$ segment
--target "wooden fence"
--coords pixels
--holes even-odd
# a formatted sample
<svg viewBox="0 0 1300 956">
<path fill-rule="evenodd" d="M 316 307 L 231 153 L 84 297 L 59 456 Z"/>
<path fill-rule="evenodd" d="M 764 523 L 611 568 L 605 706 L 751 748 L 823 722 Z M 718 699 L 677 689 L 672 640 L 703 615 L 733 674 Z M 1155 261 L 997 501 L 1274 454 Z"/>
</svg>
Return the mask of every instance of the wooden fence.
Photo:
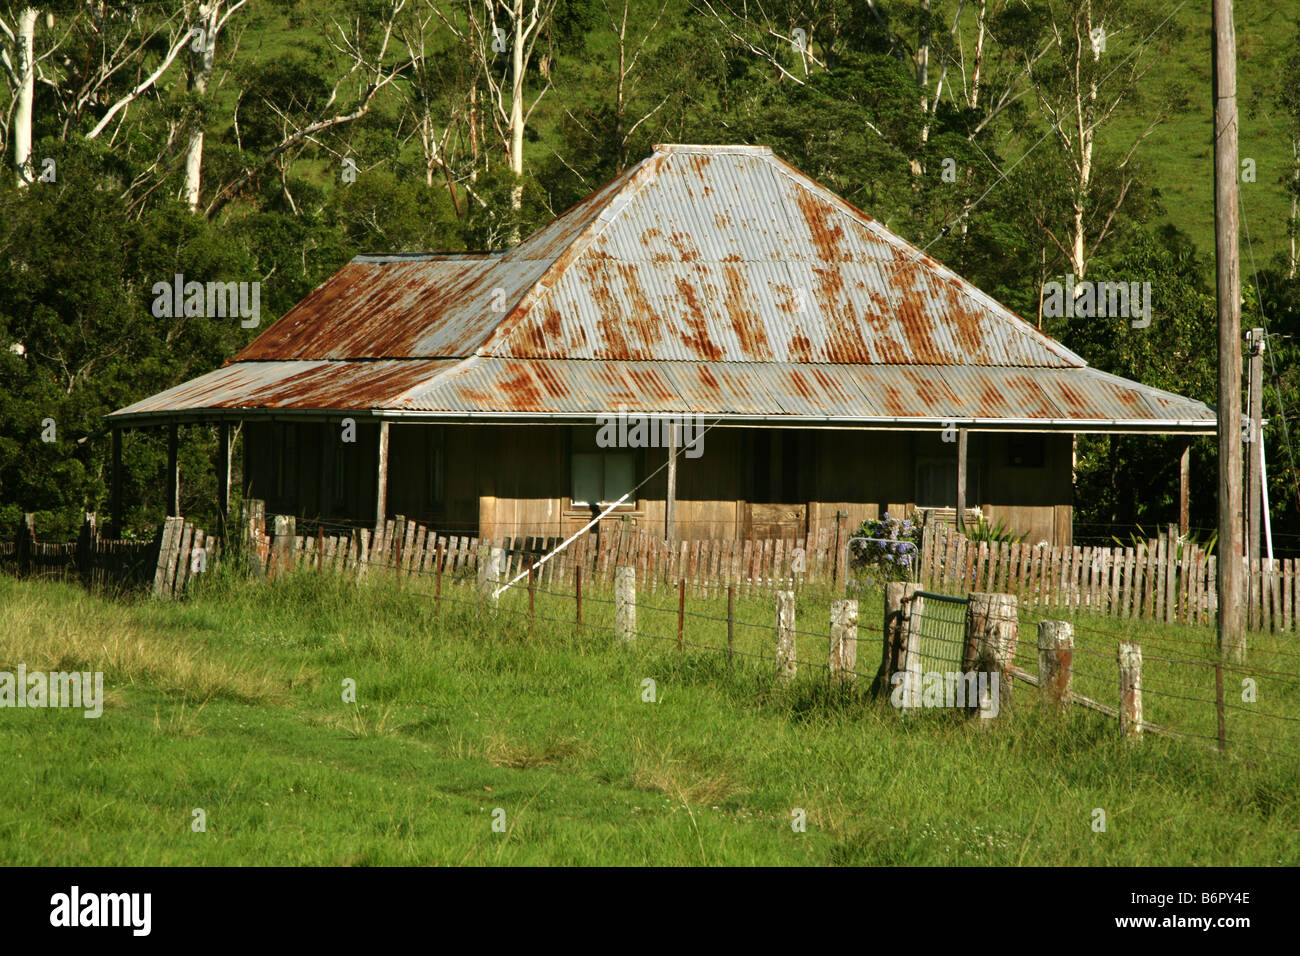
<svg viewBox="0 0 1300 956">
<path fill-rule="evenodd" d="M 651 533 L 628 528 L 583 535 L 558 555 L 540 564 L 564 539 L 551 535 L 490 538 L 438 534 L 435 530 L 400 516 L 388 520 L 382 529 L 349 529 L 303 526 L 293 518 L 264 516 L 261 501 L 246 502 L 243 524 L 244 539 L 256 573 L 274 575 L 293 565 L 351 571 L 360 577 L 374 567 L 411 574 L 429 573 L 437 569 L 449 574 L 475 575 L 483 548 L 498 549 L 499 573 L 505 582 L 528 570 L 530 562 L 537 565 L 535 581 L 540 587 L 570 583 L 578 566 L 587 580 L 612 582 L 617 565 L 635 567 L 639 584 L 648 588 L 685 579 L 692 594 L 716 593 L 733 583 L 747 590 L 780 587 L 797 588 L 811 580 L 844 580 L 846 529 L 843 522 L 802 538 L 750 540 L 705 539 L 680 542 L 671 547 Z"/>
<path fill-rule="evenodd" d="M 1043 609 L 1049 608 L 1212 627 L 1218 607 L 1216 583 L 1217 559 L 1193 542 L 1180 541 L 1175 526 L 1168 526 L 1158 537 L 1134 546 L 1057 548 L 1019 543 L 972 541 L 944 525 L 927 525 L 922 537 L 919 578 L 925 587 L 950 591 L 1014 592 L 1023 603 Z M 1261 562 L 1246 570 L 1251 599 L 1246 619 L 1250 628 L 1275 631 L 1295 631 L 1300 613 L 1300 570 L 1295 559 Z"/>
<path fill-rule="evenodd" d="M 0 543 L 0 566 L 17 576 L 80 581 L 88 587 L 122 589 L 149 588 L 155 596 L 167 598 L 183 593 L 197 574 L 217 565 L 219 553 L 216 540 L 180 517 L 167 518 L 151 541 L 102 539 L 98 534 L 96 515 L 88 513 L 76 542 L 48 542 L 38 540 L 33 516 L 28 514 L 19 522 L 11 539 Z"/>
</svg>

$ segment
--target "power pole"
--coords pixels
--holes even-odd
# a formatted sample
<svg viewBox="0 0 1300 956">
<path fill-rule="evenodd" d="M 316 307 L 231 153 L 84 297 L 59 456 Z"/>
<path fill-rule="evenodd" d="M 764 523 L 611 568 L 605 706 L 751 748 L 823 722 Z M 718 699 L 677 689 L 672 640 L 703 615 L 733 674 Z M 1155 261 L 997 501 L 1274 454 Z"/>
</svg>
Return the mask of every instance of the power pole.
<svg viewBox="0 0 1300 956">
<path fill-rule="evenodd" d="M 1220 559 L 1218 563 L 1218 641 L 1221 655 L 1238 661 L 1244 658 L 1242 528 L 1242 446 L 1238 189 L 1238 113 L 1236 101 L 1236 63 L 1232 0 L 1213 0 L 1214 142 L 1216 277 L 1218 325 L 1218 518 Z"/>
<path fill-rule="evenodd" d="M 1259 614 L 1260 594 L 1260 580 L 1258 576 L 1261 554 L 1261 499 L 1262 483 L 1261 462 L 1257 442 L 1262 440 L 1262 381 L 1264 344 L 1264 330 L 1256 327 L 1248 334 L 1249 376 L 1248 391 L 1250 420 L 1246 436 L 1245 460 L 1246 492 L 1248 503 L 1248 516 L 1246 524 L 1246 539 L 1249 572 L 1247 576 L 1248 602 L 1248 626 L 1256 627 Z"/>
</svg>

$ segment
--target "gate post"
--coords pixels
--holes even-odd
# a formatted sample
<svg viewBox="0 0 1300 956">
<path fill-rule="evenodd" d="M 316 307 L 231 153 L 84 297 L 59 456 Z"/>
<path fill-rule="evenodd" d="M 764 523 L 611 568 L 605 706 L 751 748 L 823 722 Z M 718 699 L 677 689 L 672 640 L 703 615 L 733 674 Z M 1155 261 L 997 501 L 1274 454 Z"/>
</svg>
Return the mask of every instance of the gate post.
<svg viewBox="0 0 1300 956">
<path fill-rule="evenodd" d="M 885 592 L 884 619 L 882 631 L 882 660 L 871 689 L 874 696 L 889 695 L 892 685 L 891 681 L 893 674 L 904 667 L 903 657 L 908 611 L 911 600 L 919 588 L 918 584 L 907 582 L 887 582 Z"/>
<path fill-rule="evenodd" d="M 977 674 L 987 674 L 986 683 L 980 688 L 979 713 L 982 722 L 996 718 L 1011 703 L 1011 689 L 1008 671 L 1015 653 L 1018 636 L 1018 601 L 1015 595 L 995 593 L 974 592 L 969 594 L 966 624 L 966 648 L 964 670 L 975 670 Z"/>
</svg>

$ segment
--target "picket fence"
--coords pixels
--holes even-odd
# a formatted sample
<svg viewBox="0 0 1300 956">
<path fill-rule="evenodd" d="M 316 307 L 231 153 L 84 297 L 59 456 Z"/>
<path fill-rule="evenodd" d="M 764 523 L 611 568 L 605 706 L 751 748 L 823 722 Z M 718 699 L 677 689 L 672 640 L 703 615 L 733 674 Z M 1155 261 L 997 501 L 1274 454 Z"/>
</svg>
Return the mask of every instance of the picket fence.
<svg viewBox="0 0 1300 956">
<path fill-rule="evenodd" d="M 1213 626 L 1217 609 L 1217 558 L 1193 542 L 1180 540 L 1175 526 L 1168 526 L 1155 539 L 1125 547 L 1051 547 L 1012 542 L 973 541 L 945 525 L 935 524 L 924 528 L 918 574 L 925 587 L 953 592 L 984 591 L 1018 594 L 1022 605 L 1194 625 Z M 1295 631 L 1300 613 L 1300 570 L 1295 559 L 1263 561 L 1246 568 L 1248 588 L 1247 624 L 1252 629 L 1273 631 Z"/>
<path fill-rule="evenodd" d="M 585 580 L 612 582 L 616 566 L 634 566 L 639 584 L 650 589 L 684 580 L 693 594 L 717 593 L 732 585 L 745 589 L 795 588 L 813 580 L 842 580 L 845 573 L 843 542 L 848 534 L 843 522 L 802 538 L 747 540 L 702 539 L 669 544 L 652 534 L 635 529 L 608 529 L 599 534 L 585 534 L 543 564 L 541 560 L 565 540 L 555 536 L 510 536 L 490 538 L 438 534 L 427 526 L 400 516 L 387 520 L 382 528 L 336 529 L 320 524 L 300 528 L 297 519 L 281 516 L 265 517 L 258 502 L 249 502 L 244 515 L 244 541 L 256 571 L 273 577 L 293 565 L 351 571 L 359 577 L 374 567 L 412 575 L 434 573 L 476 575 L 482 549 L 499 549 L 499 574 L 507 581 L 535 566 L 534 582 L 541 587 L 571 584 L 576 568 L 582 568 Z"/>
</svg>

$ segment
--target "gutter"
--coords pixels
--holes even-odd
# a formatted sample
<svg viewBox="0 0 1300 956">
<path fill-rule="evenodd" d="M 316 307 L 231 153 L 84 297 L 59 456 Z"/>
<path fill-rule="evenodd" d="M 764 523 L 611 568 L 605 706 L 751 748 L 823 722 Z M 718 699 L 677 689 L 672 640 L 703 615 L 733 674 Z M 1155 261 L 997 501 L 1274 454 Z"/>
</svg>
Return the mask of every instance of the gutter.
<svg viewBox="0 0 1300 956">
<path fill-rule="evenodd" d="M 1218 434 L 1216 421 L 1173 419 L 1139 419 L 1133 420 L 1024 418 L 882 417 L 810 416 L 750 414 L 707 414 L 685 410 L 639 413 L 654 418 L 694 416 L 719 427 L 772 426 L 859 430 L 913 430 L 954 427 L 993 432 L 1053 432 L 1106 434 L 1147 433 L 1209 435 Z M 597 414 L 617 414 L 613 409 L 607 412 L 554 412 L 546 413 L 439 411 L 379 409 L 327 409 L 216 408 L 181 411 L 139 412 L 128 416 L 104 416 L 110 427 L 180 423 L 207 423 L 253 419 L 314 421 L 336 421 L 343 417 L 413 423 L 552 424 L 594 424 Z"/>
</svg>

